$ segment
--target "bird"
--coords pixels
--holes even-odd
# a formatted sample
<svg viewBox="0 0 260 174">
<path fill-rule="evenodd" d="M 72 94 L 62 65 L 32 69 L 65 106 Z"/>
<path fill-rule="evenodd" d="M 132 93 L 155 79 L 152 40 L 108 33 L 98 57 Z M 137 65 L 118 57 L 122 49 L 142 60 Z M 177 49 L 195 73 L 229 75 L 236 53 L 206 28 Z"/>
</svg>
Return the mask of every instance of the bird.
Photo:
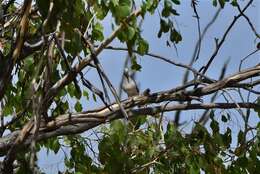
<svg viewBox="0 0 260 174">
<path fill-rule="evenodd" d="M 133 74 L 130 74 L 129 69 L 127 68 L 124 69 L 123 78 L 122 88 L 124 91 L 129 96 L 127 97 L 132 97 L 139 94 L 139 90 L 134 78 L 133 79 Z"/>
</svg>

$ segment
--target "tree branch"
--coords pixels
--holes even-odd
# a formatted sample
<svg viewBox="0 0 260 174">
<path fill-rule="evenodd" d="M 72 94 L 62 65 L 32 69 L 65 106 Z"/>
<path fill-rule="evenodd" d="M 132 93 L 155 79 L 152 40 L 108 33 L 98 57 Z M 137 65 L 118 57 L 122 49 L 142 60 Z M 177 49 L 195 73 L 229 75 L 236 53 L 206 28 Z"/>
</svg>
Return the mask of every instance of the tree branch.
<svg viewBox="0 0 260 174">
<path fill-rule="evenodd" d="M 62 78 L 55 83 L 48 91 L 44 99 L 43 100 L 45 104 L 43 107 L 43 110 L 47 110 L 45 109 L 48 108 L 51 103 L 51 100 L 56 96 L 58 92 L 72 81 L 77 75 L 79 73 L 93 60 L 91 55 L 89 55 L 78 64 L 76 65 L 71 69 L 74 71 L 69 72 Z M 100 45 L 95 51 L 96 56 L 98 56 L 104 48 L 108 46 L 115 38 L 119 32 L 123 29 L 124 25 L 122 22 L 115 31 L 104 41 L 103 41 Z M 124 20 L 127 22 L 129 22 L 132 18 L 134 16 L 139 16 L 141 13 L 141 9 L 139 9 L 134 12 Z"/>
<path fill-rule="evenodd" d="M 219 43 L 217 41 L 216 46 L 216 48 L 212 55 L 205 66 L 201 69 L 204 69 L 202 70 L 203 74 L 205 74 L 211 64 L 217 55 L 219 50 L 223 44 L 229 32 L 232 28 L 236 22 L 242 15 L 244 11 L 248 8 L 253 1 L 254 0 L 250 0 L 244 8 L 237 17 L 236 15 L 233 20 L 228 27 L 221 39 Z"/>
<path fill-rule="evenodd" d="M 111 121 L 116 119 L 123 118 L 120 111 L 114 112 L 107 109 L 99 110 L 77 113 L 69 114 L 65 114 L 58 117 L 53 121 L 48 123 L 47 125 L 41 128 L 37 137 L 37 141 L 39 141 L 50 138 L 56 136 L 64 135 L 81 133 L 88 130 L 93 128 L 103 123 L 104 123 L 104 117 L 108 118 L 105 120 Z M 127 111 L 130 118 L 145 115 L 154 115 L 161 112 L 165 112 L 181 110 L 185 110 L 218 109 L 233 109 L 238 107 L 243 108 L 248 108 L 255 109 L 260 107 L 260 104 L 250 103 L 210 103 L 206 104 L 200 103 L 194 104 L 185 104 L 161 105 L 157 106 L 140 108 L 136 109 L 128 109 Z M 0 139 L 0 156 L 6 155 L 6 150 L 10 148 L 14 142 L 12 140 L 18 136 L 20 131 L 16 131 Z M 23 145 L 28 147 L 33 137 L 31 133 L 26 140 Z M 21 145 L 19 148 L 22 148 L 22 143 Z"/>
<path fill-rule="evenodd" d="M 153 93 L 147 96 L 141 95 L 135 96 L 121 102 L 122 105 L 128 113 L 129 117 L 133 117 L 139 114 L 148 114 L 152 115 L 164 111 L 182 110 L 199 109 L 211 109 L 213 108 L 228 109 L 240 107 L 241 108 L 247 108 L 256 109 L 260 105 L 252 103 L 216 103 L 204 104 L 200 103 L 192 104 L 184 104 L 170 105 L 166 107 L 164 105 L 160 106 L 132 109 L 136 106 L 141 106 L 169 101 L 188 101 L 208 95 L 222 89 L 226 89 L 234 86 L 242 81 L 256 76 L 260 76 L 260 64 L 254 67 L 235 74 L 216 82 L 195 89 L 187 90 L 186 91 L 179 87 L 174 89 Z M 37 137 L 37 141 L 55 136 L 62 135 L 80 133 L 90 129 L 111 120 L 122 118 L 122 114 L 118 103 L 110 104 L 111 109 L 104 107 L 89 111 L 71 114 L 67 114 L 61 115 L 46 124 L 42 124 Z M 8 140 L 14 140 L 13 136 L 17 136 L 17 132 L 6 136 L 0 139 L 0 154 L 4 155 L 14 142 Z M 24 128 L 24 133 L 19 133 L 22 140 L 25 136 L 29 137 L 24 141 L 25 145 L 29 144 L 32 134 L 29 126 L 34 124 L 29 121 Z"/>
</svg>

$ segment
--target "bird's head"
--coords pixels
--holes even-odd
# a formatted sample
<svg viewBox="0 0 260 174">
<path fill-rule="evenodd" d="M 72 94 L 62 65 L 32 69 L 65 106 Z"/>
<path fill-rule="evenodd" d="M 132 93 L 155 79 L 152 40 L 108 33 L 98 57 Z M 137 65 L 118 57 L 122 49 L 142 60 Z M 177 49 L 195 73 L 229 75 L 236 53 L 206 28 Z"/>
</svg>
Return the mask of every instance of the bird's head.
<svg viewBox="0 0 260 174">
<path fill-rule="evenodd" d="M 124 71 L 124 73 L 123 73 L 126 78 L 128 79 L 130 75 L 129 73 L 129 69 L 127 68 L 125 68 Z"/>
</svg>

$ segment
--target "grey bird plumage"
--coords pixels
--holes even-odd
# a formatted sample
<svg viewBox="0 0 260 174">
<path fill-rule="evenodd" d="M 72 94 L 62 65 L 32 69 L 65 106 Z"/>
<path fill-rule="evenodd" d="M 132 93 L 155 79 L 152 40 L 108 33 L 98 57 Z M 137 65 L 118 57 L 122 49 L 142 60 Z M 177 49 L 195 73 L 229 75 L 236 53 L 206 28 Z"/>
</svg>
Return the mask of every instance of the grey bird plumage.
<svg viewBox="0 0 260 174">
<path fill-rule="evenodd" d="M 131 75 L 128 69 L 129 68 L 125 68 L 123 75 L 124 76 L 123 79 L 122 89 L 127 93 L 128 97 L 131 97 L 139 94 L 139 90 L 135 81 L 132 74 Z"/>
</svg>

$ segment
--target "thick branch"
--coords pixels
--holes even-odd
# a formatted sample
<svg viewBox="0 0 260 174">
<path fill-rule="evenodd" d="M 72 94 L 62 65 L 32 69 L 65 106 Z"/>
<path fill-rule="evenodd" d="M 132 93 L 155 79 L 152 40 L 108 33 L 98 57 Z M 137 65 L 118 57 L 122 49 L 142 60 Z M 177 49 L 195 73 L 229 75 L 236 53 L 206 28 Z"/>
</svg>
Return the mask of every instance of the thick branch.
<svg viewBox="0 0 260 174">
<path fill-rule="evenodd" d="M 169 105 L 167 108 L 163 105 L 152 107 L 133 109 L 136 106 L 143 106 L 148 104 L 159 103 L 167 101 L 189 101 L 194 99 L 198 99 L 203 96 L 213 93 L 220 90 L 235 86 L 235 85 L 242 81 L 256 76 L 260 76 L 260 65 L 259 65 L 236 74 L 235 74 L 217 82 L 209 84 L 205 86 L 190 90 L 184 90 L 180 87 L 174 88 L 181 90 L 176 90 L 172 89 L 167 91 L 163 91 L 151 94 L 146 96 L 142 95 L 135 96 L 121 102 L 123 107 L 125 108 L 128 113 L 130 117 L 140 114 L 150 114 L 152 115 L 164 111 L 182 110 L 199 109 L 204 109 L 221 108 L 225 109 L 238 108 L 256 108 L 260 106 L 252 103 L 228 103 L 194 104 L 189 104 Z M 112 110 L 106 107 L 104 107 L 90 111 L 78 113 L 70 114 L 66 114 L 56 117 L 54 120 L 42 125 L 40 129 L 37 141 L 55 136 L 62 135 L 79 133 L 88 130 L 101 124 L 115 119 L 122 118 L 122 114 L 118 105 L 115 103 L 109 106 Z M 14 136 L 17 136 L 17 132 L 9 135 L 0 139 L 0 154 L 4 155 L 6 152 L 14 142 L 12 141 Z M 26 143 L 30 142 L 31 133 L 23 144 L 27 145 Z"/>
<path fill-rule="evenodd" d="M 1 62 L 1 63 L 5 63 L 5 69 L 3 72 L 3 74 L 0 74 L 0 100 L 2 99 L 5 93 L 5 90 L 11 79 L 11 73 L 16 62 L 18 58 L 21 54 L 22 49 L 27 31 L 29 20 L 29 14 L 31 7 L 32 0 L 25 0 L 22 9 L 22 17 L 19 26 L 19 31 L 16 38 L 15 46 L 11 54 L 10 53 L 7 59 L 9 59 L 5 62 Z"/>
<path fill-rule="evenodd" d="M 38 141 L 50 138 L 56 136 L 64 135 L 81 133 L 99 125 L 105 122 L 104 116 L 107 121 L 111 121 L 115 119 L 123 118 L 123 117 L 119 109 L 117 112 L 113 112 L 107 109 L 105 109 L 98 111 L 98 110 L 86 112 L 70 114 L 65 114 L 60 116 L 56 119 L 40 129 L 37 139 Z M 210 103 L 206 104 L 200 103 L 194 104 L 174 104 L 166 106 L 162 105 L 151 107 L 147 107 L 135 109 L 131 109 L 127 110 L 129 117 L 133 117 L 145 115 L 154 115 L 158 113 L 163 112 L 183 110 L 189 110 L 212 109 L 223 109 L 244 108 L 248 108 L 255 109 L 260 107 L 260 105 L 253 103 Z M 11 147 L 15 138 L 19 135 L 19 130 L 11 134 L 0 139 L 0 154 L 1 156 L 5 154 L 7 149 Z M 24 146 L 28 146 L 33 138 L 33 135 L 30 135 L 24 143 Z"/>
</svg>

